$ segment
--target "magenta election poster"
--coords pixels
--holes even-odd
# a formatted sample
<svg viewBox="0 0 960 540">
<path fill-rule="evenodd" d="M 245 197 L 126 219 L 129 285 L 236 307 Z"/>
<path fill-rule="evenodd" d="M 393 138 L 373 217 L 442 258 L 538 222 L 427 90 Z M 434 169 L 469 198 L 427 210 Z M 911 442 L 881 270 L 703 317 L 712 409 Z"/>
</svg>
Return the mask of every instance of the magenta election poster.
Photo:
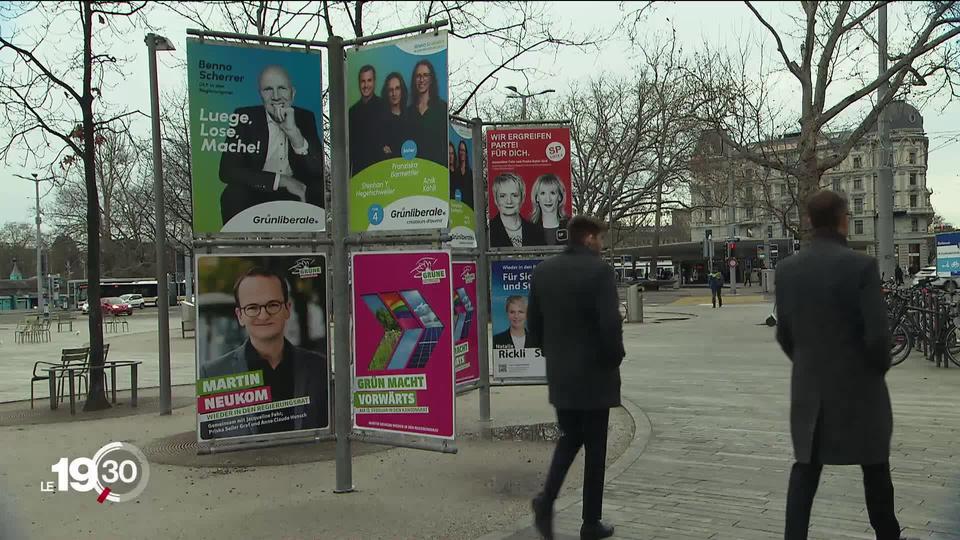
<svg viewBox="0 0 960 540">
<path fill-rule="evenodd" d="M 352 256 L 354 352 L 353 408 L 355 428 L 453 440 L 455 434 L 454 417 L 455 398 L 454 361 L 453 272 L 448 251 L 358 252 Z"/>
<path fill-rule="evenodd" d="M 468 384 L 479 380 L 480 376 L 478 357 L 478 331 L 476 311 L 477 307 L 477 267 L 475 262 L 453 262 L 453 312 L 454 366 L 457 384 Z"/>
</svg>

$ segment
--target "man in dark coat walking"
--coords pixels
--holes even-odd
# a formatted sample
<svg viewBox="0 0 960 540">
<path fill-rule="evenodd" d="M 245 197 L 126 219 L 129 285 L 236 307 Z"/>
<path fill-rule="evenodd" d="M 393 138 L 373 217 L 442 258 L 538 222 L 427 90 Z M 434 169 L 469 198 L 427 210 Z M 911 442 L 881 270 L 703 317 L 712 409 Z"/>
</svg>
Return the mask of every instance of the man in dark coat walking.
<svg viewBox="0 0 960 540">
<path fill-rule="evenodd" d="M 528 330 L 534 347 L 541 347 L 545 357 L 550 402 L 555 407 L 561 433 L 543 490 L 533 501 L 536 528 L 543 537 L 553 539 L 553 507 L 567 472 L 582 445 L 585 449 L 585 469 L 581 539 L 590 540 L 611 537 L 614 528 L 601 523 L 609 409 L 620 405 L 620 381 L 619 366 L 625 354 L 615 272 L 599 256 L 607 226 L 593 218 L 578 215 L 568 224 L 569 244 L 564 252 L 539 264 L 534 271 L 528 306 Z"/>
<path fill-rule="evenodd" d="M 811 196 L 807 209 L 814 232 L 811 246 L 782 261 L 776 269 L 777 340 L 792 363 L 790 421 L 796 462 L 791 471 L 787 498 L 785 540 L 803 540 L 807 538 L 811 510 L 823 465 L 861 465 L 869 518 L 878 540 L 900 539 L 900 527 L 895 515 L 894 492 L 890 474 L 889 459 L 892 430 L 892 408 L 884 376 L 891 365 L 890 339 L 876 258 L 850 250 L 845 243 L 849 228 L 847 202 L 834 192 L 825 190 Z"/>
</svg>

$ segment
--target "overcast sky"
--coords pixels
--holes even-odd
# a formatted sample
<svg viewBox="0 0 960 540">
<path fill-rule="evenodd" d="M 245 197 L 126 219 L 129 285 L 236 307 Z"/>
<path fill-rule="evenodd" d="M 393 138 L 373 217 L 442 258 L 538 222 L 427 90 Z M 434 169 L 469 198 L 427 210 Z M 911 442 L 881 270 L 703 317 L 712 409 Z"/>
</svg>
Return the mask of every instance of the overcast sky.
<svg viewBox="0 0 960 540">
<path fill-rule="evenodd" d="M 740 2 L 683 2 L 672 4 L 659 4 L 640 27 L 641 39 L 675 28 L 680 42 L 686 51 L 696 50 L 704 42 L 732 48 L 745 40 L 767 40 L 767 54 L 773 54 L 768 35 L 764 34 L 748 9 Z M 940 98 L 922 110 L 925 128 L 930 140 L 928 187 L 934 190 L 932 201 L 936 211 L 955 224 L 960 222 L 960 103 L 949 103 Z M 523 66 L 537 66 L 539 73 L 530 77 L 529 90 L 536 91 L 553 88 L 562 93 L 570 84 L 582 81 L 603 71 L 615 75 L 629 76 L 632 70 L 631 47 L 626 34 L 605 43 L 601 50 L 581 51 L 571 49 L 525 57 Z M 126 42 L 116 42 L 113 53 L 133 58 L 127 69 L 130 74 L 119 83 L 112 100 L 134 109 L 149 111 L 147 60 L 142 31 L 131 32 Z M 557 27 L 581 31 L 609 28 L 625 16 L 618 2 L 558 2 L 547 4 Z M 3 195 L 0 199 L 0 223 L 8 221 L 33 221 L 33 183 L 16 178 L 13 174 L 29 174 L 32 170 L 21 166 L 16 156 L 6 164 L 0 164 L 0 180 L 3 184 Z M 178 50 L 173 53 L 161 53 L 161 90 L 186 87 L 186 74 L 183 67 L 187 23 L 174 16 L 154 12 L 150 19 L 160 32 L 173 41 Z M 478 43 L 453 39 L 451 43 L 451 67 L 466 59 L 481 62 L 487 52 Z M 484 98 L 505 99 L 505 85 L 515 85 L 523 89 L 528 83 L 521 74 L 509 73 L 497 78 L 495 85 L 484 90 Z M 774 25 L 785 28 L 792 25 L 785 14 L 796 9 L 796 3 L 765 3 L 761 9 Z M 388 12 L 380 13 L 380 31 L 400 23 Z M 892 43 L 903 24 L 891 13 Z M 56 42 L 57 49 L 80 44 L 66 36 Z M 149 123 L 144 118 L 135 129 L 148 134 Z M 781 99 L 789 99 L 793 89 L 785 86 L 780 92 Z M 21 21 L 26 27 L 31 21 Z"/>
</svg>

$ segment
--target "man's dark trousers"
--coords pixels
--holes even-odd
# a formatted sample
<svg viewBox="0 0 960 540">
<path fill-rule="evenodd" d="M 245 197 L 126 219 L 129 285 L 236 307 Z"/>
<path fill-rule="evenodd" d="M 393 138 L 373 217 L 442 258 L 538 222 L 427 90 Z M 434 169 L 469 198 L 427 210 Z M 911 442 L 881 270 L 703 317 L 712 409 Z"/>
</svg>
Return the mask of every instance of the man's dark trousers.
<svg viewBox="0 0 960 540">
<path fill-rule="evenodd" d="M 823 466 L 819 461 L 816 453 L 819 442 L 819 423 L 814 435 L 814 453 L 810 463 L 794 463 L 790 476 L 787 499 L 785 540 L 807 540 L 811 511 Z M 894 490 L 890 473 L 889 462 L 875 464 L 861 465 L 866 503 L 870 522 L 876 534 L 877 540 L 898 540 L 900 536 L 900 525 L 895 515 Z"/>
<path fill-rule="evenodd" d="M 557 497 L 569 469 L 581 447 L 585 448 L 585 461 L 583 505 L 582 519 L 587 523 L 597 523 L 601 518 L 609 417 L 609 409 L 581 410 L 557 409 L 557 417 L 562 434 L 557 443 L 544 488 L 543 498 L 551 504 Z"/>
<path fill-rule="evenodd" d="M 719 306 L 722 307 L 722 288 L 717 289 L 711 289 L 712 295 L 712 303 L 714 308 L 718 307 L 717 306 L 717 302 L 719 301 Z"/>
</svg>

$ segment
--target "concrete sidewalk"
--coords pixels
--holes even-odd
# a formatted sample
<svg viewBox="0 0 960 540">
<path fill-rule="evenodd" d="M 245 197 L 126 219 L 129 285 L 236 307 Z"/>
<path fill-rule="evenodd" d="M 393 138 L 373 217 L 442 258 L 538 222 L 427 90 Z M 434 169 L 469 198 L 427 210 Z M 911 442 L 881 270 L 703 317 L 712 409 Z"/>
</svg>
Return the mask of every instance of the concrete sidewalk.
<svg viewBox="0 0 960 540">
<path fill-rule="evenodd" d="M 196 456 L 194 406 L 177 408 L 171 416 L 158 416 L 150 391 L 144 391 L 154 410 L 138 415 L 95 420 L 0 427 L 0 519 L 25 531 L 23 538 L 44 539 L 121 538 L 130 539 L 180 538 L 187 539 L 298 538 L 350 539 L 405 538 L 467 539 L 508 525 L 526 514 L 530 495 L 541 486 L 551 454 L 552 442 L 523 440 L 484 440 L 478 436 L 487 425 L 479 423 L 476 391 L 457 397 L 458 454 L 454 455 L 354 443 L 353 473 L 356 493 L 334 495 L 335 473 L 332 442 Z M 127 441 L 142 449 L 151 463 L 150 480 L 145 492 L 134 502 L 98 504 L 93 493 L 40 493 L 40 482 L 54 479 L 50 467 L 62 457 L 88 457 L 109 441 Z M 544 387 L 506 387 L 492 389 L 493 427 L 555 422 Z M 611 416 L 611 463 L 629 447 L 634 433 L 632 418 L 621 408 Z M 192 387 L 176 387 L 175 395 L 189 394 Z M 521 430 L 501 429 L 502 434 Z"/>
<path fill-rule="evenodd" d="M 769 312 L 769 305 L 741 305 L 717 310 L 695 306 L 683 307 L 700 317 L 663 325 L 628 325 L 625 332 L 628 359 L 622 367 L 624 397 L 639 406 L 652 425 L 652 437 L 634 461 L 608 473 L 603 517 L 616 525 L 616 538 L 679 540 L 695 539 L 766 540 L 782 538 L 786 487 L 792 456 L 788 419 L 789 363 L 775 342 L 773 329 L 760 325 Z M 941 540 L 960 540 L 960 369 L 938 369 L 916 353 L 886 376 L 893 400 L 895 424 L 891 462 L 897 499 L 898 517 L 908 536 Z M 813 511 L 811 540 L 874 539 L 865 510 L 859 467 L 826 467 Z M 573 538 L 579 527 L 582 507 L 576 487 L 567 488 L 558 502 L 556 525 L 563 539 Z M 511 528 L 484 536 L 484 540 L 534 538 L 529 513 Z M 624 456 L 638 452 L 633 447 Z"/>
</svg>

